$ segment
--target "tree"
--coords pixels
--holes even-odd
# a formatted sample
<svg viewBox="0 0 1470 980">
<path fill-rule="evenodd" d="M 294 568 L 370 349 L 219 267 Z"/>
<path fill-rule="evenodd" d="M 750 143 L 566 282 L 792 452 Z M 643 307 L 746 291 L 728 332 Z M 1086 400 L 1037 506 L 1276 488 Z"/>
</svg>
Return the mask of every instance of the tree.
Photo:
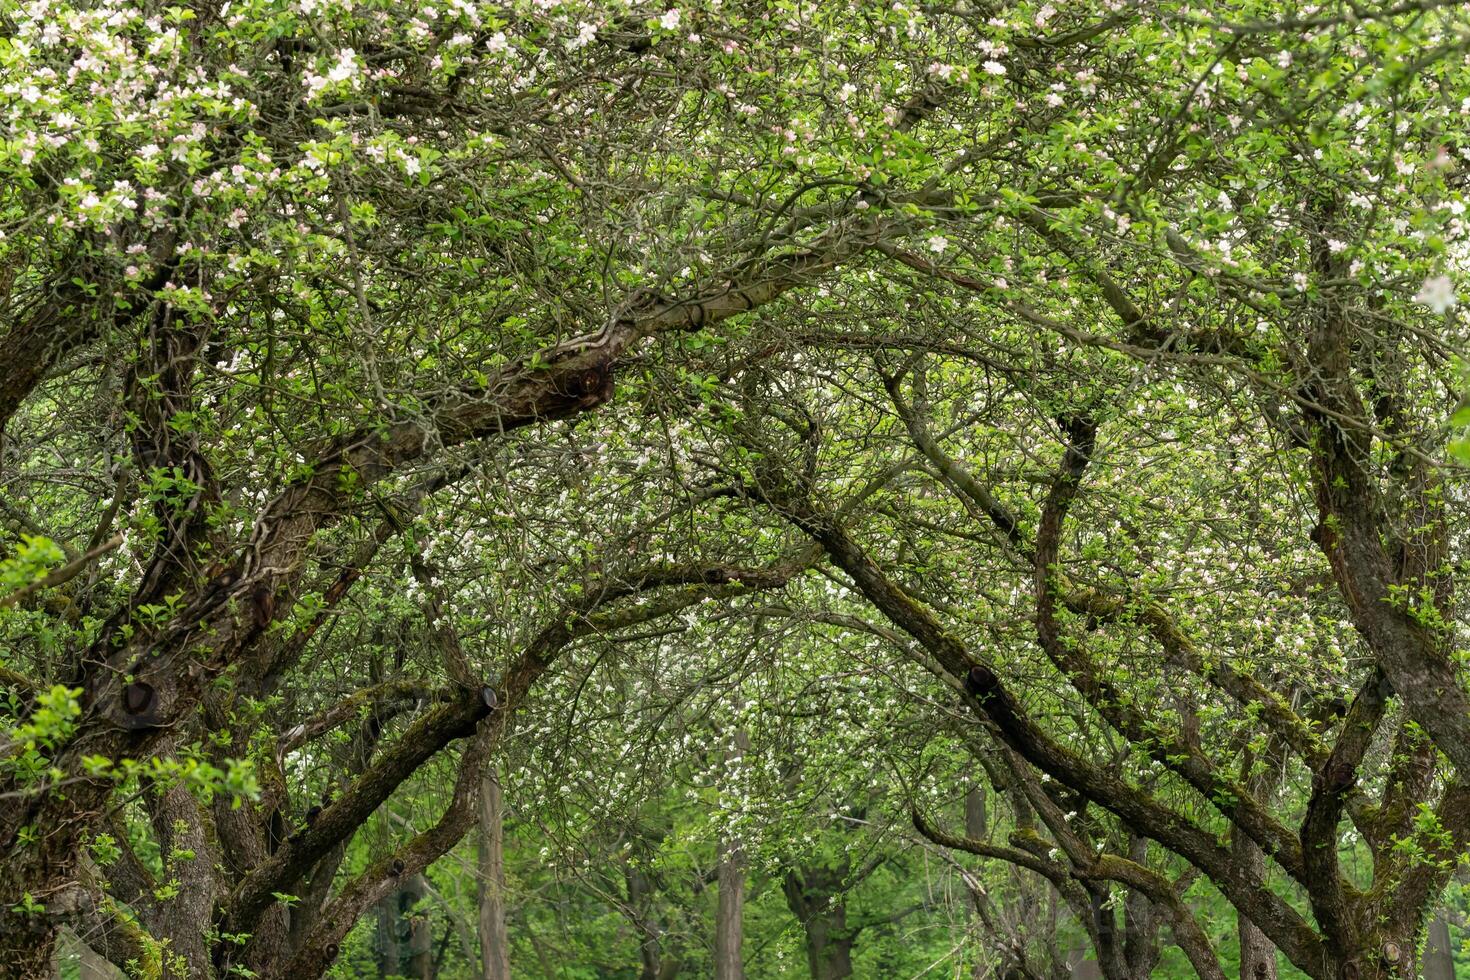
<svg viewBox="0 0 1470 980">
<path fill-rule="evenodd" d="M 1425 213 L 1417 202 L 1443 193 L 1434 105 L 1443 79 L 1430 81 L 1422 104 L 1405 89 L 1390 101 L 1424 108 L 1375 151 L 1364 134 L 1333 144 L 1344 157 L 1283 149 L 1254 163 L 1256 197 L 1231 199 L 1224 245 L 1203 245 L 1193 208 L 1208 183 L 1246 170 L 1220 142 L 1236 118 L 1273 118 L 1311 147 L 1368 110 L 1363 102 L 1285 118 L 1262 110 L 1297 82 L 1253 63 L 1234 72 L 1247 97 L 1237 100 L 1224 70 L 1180 135 L 1210 133 L 1204 167 L 1134 172 L 1121 192 L 1046 197 L 1042 189 L 1016 191 L 1018 203 L 945 260 L 954 239 L 934 240 L 928 256 L 898 256 L 955 291 L 933 301 L 934 315 L 956 319 L 972 347 L 878 362 L 869 371 L 887 390 L 906 445 L 926 475 L 876 515 L 871 546 L 817 501 L 883 434 L 809 401 L 802 418 L 765 412 L 750 398 L 740 408 L 763 427 L 746 441 L 768 463 L 744 474 L 753 491 L 820 546 L 866 599 L 917 642 L 1009 752 L 1191 863 L 1296 966 L 1311 976 L 1395 975 L 1409 969 L 1426 910 L 1466 846 L 1457 778 L 1463 687 L 1454 670 L 1457 603 L 1450 579 L 1455 476 L 1439 462 L 1457 380 L 1437 353 L 1433 317 L 1452 304 L 1441 281 L 1414 264 L 1421 239 L 1463 233 L 1452 207 Z M 1053 709 L 1024 695 L 1036 681 L 1016 682 L 1015 639 L 984 653 L 959 637 L 969 621 L 1030 621 L 1041 673 L 1074 691 L 1078 709 L 1133 748 L 1122 778 L 1092 757 L 1103 745 L 1045 718 Z M 1280 746 L 1294 754 L 1296 808 L 1289 824 L 1259 783 L 1231 775 L 1232 757 Z M 1310 922 L 1217 842 L 1218 827 L 1254 842 L 1312 908 Z M 1089 858 L 1074 876 L 1152 888 L 1155 901 L 1169 904 L 1169 888 L 1135 861 Z M 1276 65 L 1321 70 L 1345 41 L 1327 20 L 1321 52 L 1283 52 Z M 1191 533 L 1170 532 L 1150 500 L 1183 504 L 1166 485 L 1199 502 Z M 920 528 L 971 554 L 936 595 L 935 571 L 950 562 Z M 955 504 L 937 526 L 921 523 L 927 495 L 949 493 Z M 1372 863 L 1370 879 L 1344 866 L 1338 852 L 1356 840 Z M 882 452 L 866 471 L 891 473 L 904 462 Z M 1277 581 L 1264 588 L 1232 577 L 1244 568 Z M 1382 200 L 1383 186 L 1409 193 L 1402 211 Z M 1196 941 L 1191 955 L 1201 972 L 1216 954 Z M 1150 766 L 1168 775 L 1157 791 L 1139 781 Z M 1279 638 L 1327 655 L 1292 658 Z M 1252 520 L 1298 533 L 1257 537 Z M 1013 324 L 1050 332 L 1028 346 Z M 1000 253 L 1009 276 L 975 266 Z M 990 591 L 1010 577 L 1012 602 Z M 1109 312 L 1101 323 L 1087 313 L 1087 301 Z M 998 227 L 1015 245 L 979 236 Z M 974 518 L 990 524 L 993 538 L 970 529 Z M 1412 213 L 1425 230 L 1404 239 Z"/>
<path fill-rule="evenodd" d="M 1402 975 L 1469 836 L 1470 701 L 1460 668 L 1461 386 L 1455 286 L 1463 251 L 1464 13 L 1434 0 L 1369 11 L 1334 4 L 1283 16 L 1274 4 L 985 4 L 937 8 L 715 2 L 654 9 L 574 3 L 420 9 L 331 1 L 149 9 L 110 2 L 7 8 L 0 178 L 0 306 L 5 714 L 0 734 L 0 935 L 0 977 L 43 974 L 65 926 L 162 975 L 321 976 L 365 912 L 429 870 L 476 825 L 484 770 L 565 686 L 581 652 L 621 650 L 661 680 L 672 659 L 648 633 L 691 618 L 786 617 L 820 660 L 828 628 L 877 636 L 908 684 L 878 715 L 896 725 L 924 710 L 888 760 L 921 817 L 952 798 L 914 758 L 948 749 L 959 769 L 992 752 L 1045 828 L 1046 854 L 1009 842 L 1004 857 L 1108 910 L 1082 918 L 1114 972 L 1145 971 L 1163 921 L 1203 975 L 1222 971 L 1217 944 L 1182 894 L 1196 879 L 1237 910 L 1250 963 L 1265 963 L 1264 942 L 1311 977 Z M 1116 941 L 1115 905 L 1145 928 Z M 626 880 L 630 908 L 653 895 Z"/>
</svg>

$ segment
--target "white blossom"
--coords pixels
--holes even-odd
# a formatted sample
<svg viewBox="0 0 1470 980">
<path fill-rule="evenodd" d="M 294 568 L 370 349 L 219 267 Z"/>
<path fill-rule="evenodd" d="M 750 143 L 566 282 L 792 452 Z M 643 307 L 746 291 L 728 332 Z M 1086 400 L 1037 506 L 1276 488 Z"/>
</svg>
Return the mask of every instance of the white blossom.
<svg viewBox="0 0 1470 980">
<path fill-rule="evenodd" d="M 358 71 L 355 52 L 352 48 L 344 48 L 338 54 L 337 61 L 328 73 L 328 79 L 333 82 L 343 82 L 355 77 Z"/>
<path fill-rule="evenodd" d="M 1434 313 L 1443 314 L 1455 307 L 1458 301 L 1455 293 L 1454 284 L 1448 276 L 1442 275 L 1426 279 L 1413 300 L 1430 308 Z"/>
<path fill-rule="evenodd" d="M 596 24 L 587 21 L 583 21 L 578 24 L 578 32 L 575 37 L 568 40 L 567 47 L 571 50 L 576 50 L 589 44 L 595 39 L 598 28 Z"/>
</svg>

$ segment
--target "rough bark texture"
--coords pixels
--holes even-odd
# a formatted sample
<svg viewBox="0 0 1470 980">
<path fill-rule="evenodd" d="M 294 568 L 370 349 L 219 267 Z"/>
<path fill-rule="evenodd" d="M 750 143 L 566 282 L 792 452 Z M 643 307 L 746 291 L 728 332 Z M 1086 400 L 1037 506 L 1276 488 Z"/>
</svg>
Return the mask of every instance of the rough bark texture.
<svg viewBox="0 0 1470 980">
<path fill-rule="evenodd" d="M 479 893 L 478 929 L 483 980 L 506 980 L 510 977 L 509 944 L 506 921 L 506 886 L 503 844 L 504 825 L 503 798 L 499 780 L 493 766 L 487 766 L 482 782 L 479 817 L 479 857 L 478 861 Z"/>
<path fill-rule="evenodd" d="M 408 977 L 412 980 L 428 980 L 434 973 L 434 960 L 431 955 L 433 943 L 428 928 L 428 921 L 419 906 L 427 889 L 422 874 L 412 874 L 397 891 L 379 901 L 376 910 L 376 933 L 373 937 L 373 954 L 378 962 L 378 976 Z"/>
<path fill-rule="evenodd" d="M 1241 946 L 1241 980 L 1276 980 L 1276 946 L 1244 915 L 1236 914 L 1236 938 Z M 1243 837 L 1237 837 L 1231 842 L 1244 867 L 1250 868 L 1251 874 L 1263 874 L 1266 869 L 1266 859 L 1259 848 Z"/>
<path fill-rule="evenodd" d="M 1277 974 L 1276 950 L 1264 933 L 1244 915 L 1237 912 L 1237 936 L 1239 945 L 1241 980 L 1276 980 Z M 1263 881 L 1265 872 L 1265 858 L 1259 847 L 1243 835 L 1235 834 L 1232 838 L 1232 850 L 1244 869 L 1258 881 Z"/>
<path fill-rule="evenodd" d="M 434 974 L 431 937 L 427 918 L 420 904 L 427 890 L 423 875 L 412 875 L 404 881 L 401 888 L 379 901 L 376 906 L 375 957 L 380 975 L 405 977 L 411 980 L 430 980 Z"/>
<path fill-rule="evenodd" d="M 1277 980 L 1278 970 L 1276 950 L 1264 933 L 1245 915 L 1237 911 L 1237 937 L 1242 980 Z M 1270 802 L 1274 797 L 1280 781 L 1280 768 L 1275 762 L 1252 771 L 1257 761 L 1256 753 L 1247 753 L 1244 762 L 1243 781 L 1250 792 L 1263 801 Z M 1265 854 L 1258 845 L 1244 834 L 1234 832 L 1231 836 L 1232 851 L 1244 870 L 1263 887 L 1267 871 Z M 1279 755 L 1273 752 L 1268 758 L 1279 760 Z"/>
<path fill-rule="evenodd" d="M 1276 980 L 1278 973 L 1276 950 L 1264 933 L 1245 915 L 1237 910 L 1237 937 L 1242 980 Z M 1232 850 L 1241 866 L 1252 879 L 1264 887 L 1266 872 L 1265 854 L 1255 842 L 1243 834 L 1236 832 L 1231 835 Z M 1246 783 L 1250 790 L 1259 794 L 1262 799 L 1269 799 L 1276 783 L 1270 774 L 1262 773 L 1252 778 L 1247 776 Z"/>
</svg>

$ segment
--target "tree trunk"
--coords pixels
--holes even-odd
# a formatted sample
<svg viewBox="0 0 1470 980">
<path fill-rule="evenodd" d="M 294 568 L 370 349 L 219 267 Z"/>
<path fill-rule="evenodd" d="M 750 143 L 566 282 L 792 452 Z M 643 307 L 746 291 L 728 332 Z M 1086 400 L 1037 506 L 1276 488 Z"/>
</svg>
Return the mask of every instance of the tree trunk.
<svg viewBox="0 0 1470 980">
<path fill-rule="evenodd" d="M 1160 931 L 1164 918 L 1163 912 L 1140 889 L 1128 888 L 1124 901 L 1124 937 L 1122 953 L 1123 965 L 1129 977 L 1140 978 L 1153 976 L 1161 954 Z M 1128 858 L 1141 866 L 1148 866 L 1149 843 L 1146 838 L 1130 835 L 1128 845 Z"/>
<path fill-rule="evenodd" d="M 721 854 L 717 882 L 717 905 L 714 950 L 714 980 L 744 980 L 742 947 L 743 943 L 743 919 L 745 883 L 744 855 L 738 841 L 727 837 L 720 841 Z M 734 746 L 727 755 L 727 764 L 738 766 L 750 742 L 745 732 L 740 731 L 735 734 Z"/>
<path fill-rule="evenodd" d="M 177 883 L 178 894 L 153 904 L 145 924 L 154 938 L 167 943 L 167 952 L 163 959 L 165 980 L 183 980 L 209 976 L 213 973 L 211 951 L 205 935 L 213 914 L 217 886 L 216 871 L 220 861 L 209 823 L 209 815 L 188 788 L 177 784 L 160 793 L 150 793 L 144 797 L 160 850 L 163 874 L 160 880 Z"/>
<path fill-rule="evenodd" d="M 479 933 L 483 980 L 509 980 L 510 972 L 505 900 L 506 890 L 503 844 L 503 798 L 497 774 L 493 766 L 487 765 L 482 781 L 479 820 Z"/>
<path fill-rule="evenodd" d="M 802 924 L 805 932 L 809 967 L 812 980 L 844 980 L 852 975 L 851 953 L 857 935 L 847 926 L 845 902 L 841 895 L 847 869 L 811 867 L 788 873 L 782 882 L 789 908 Z"/>
<path fill-rule="evenodd" d="M 977 779 L 967 793 L 964 800 L 966 837 L 976 840 L 984 839 L 987 827 L 986 799 L 983 786 Z M 985 929 L 977 907 L 972 910 L 971 932 L 977 949 L 985 945 Z M 984 980 L 990 972 L 990 967 L 985 956 L 976 955 L 972 970 L 972 980 Z"/>
<path fill-rule="evenodd" d="M 399 894 L 406 899 L 401 911 L 408 923 L 407 965 L 404 974 L 414 980 L 433 980 L 436 972 L 433 951 L 434 946 L 430 919 L 422 901 L 427 891 L 427 884 L 422 874 L 416 874 L 410 878 L 405 889 Z"/>
<path fill-rule="evenodd" d="M 379 976 L 401 976 L 419 980 L 432 980 L 434 973 L 432 951 L 433 945 L 428 917 L 416 908 L 426 891 L 426 883 L 421 874 L 405 878 L 401 887 L 380 901 L 376 907 L 377 924 L 375 948 Z"/>
<path fill-rule="evenodd" d="M 1277 967 L 1276 950 L 1264 933 L 1245 917 L 1238 914 L 1238 938 L 1240 950 L 1240 966 L 1242 980 L 1277 980 Z"/>
<path fill-rule="evenodd" d="M 809 966 L 813 980 L 844 980 L 853 974 L 851 955 L 853 941 L 846 927 L 845 905 L 839 904 L 826 913 L 818 913 L 806 923 Z"/>
<path fill-rule="evenodd" d="M 1276 949 L 1266 936 L 1249 918 L 1237 911 L 1237 934 L 1239 947 L 1240 975 L 1243 980 L 1277 980 L 1278 972 Z M 1231 835 L 1231 848 L 1237 864 L 1248 873 L 1252 880 L 1263 887 L 1265 872 L 1265 857 L 1259 846 L 1236 828 Z"/>
<path fill-rule="evenodd" d="M 743 914 L 745 879 L 743 854 L 737 842 L 722 842 L 722 857 L 718 872 L 718 901 L 716 919 L 714 980 L 744 980 L 742 951 L 743 939 Z"/>
<path fill-rule="evenodd" d="M 663 929 L 656 916 L 653 906 L 654 887 L 647 874 L 630 863 L 625 870 L 625 878 L 628 895 L 628 904 L 632 920 L 641 940 L 639 952 L 642 965 L 640 980 L 668 980 L 679 972 L 680 962 L 677 956 L 665 956 L 662 946 Z"/>
<path fill-rule="evenodd" d="M 1442 914 L 1434 917 L 1429 924 L 1427 941 L 1423 962 L 1423 980 L 1455 980 L 1456 974 L 1448 925 L 1447 921 Z"/>
<path fill-rule="evenodd" d="M 63 964 L 74 961 L 78 969 L 78 980 L 124 980 L 124 974 L 108 960 L 70 930 L 62 930 L 60 941 L 57 945 L 57 970 L 54 976 L 66 975 L 60 968 Z"/>
<path fill-rule="evenodd" d="M 375 904 L 375 933 L 373 946 L 378 977 L 386 977 L 399 973 L 400 964 L 402 959 L 401 953 L 402 939 L 399 935 L 400 918 L 399 913 L 399 899 L 396 892 L 385 897 Z"/>
</svg>

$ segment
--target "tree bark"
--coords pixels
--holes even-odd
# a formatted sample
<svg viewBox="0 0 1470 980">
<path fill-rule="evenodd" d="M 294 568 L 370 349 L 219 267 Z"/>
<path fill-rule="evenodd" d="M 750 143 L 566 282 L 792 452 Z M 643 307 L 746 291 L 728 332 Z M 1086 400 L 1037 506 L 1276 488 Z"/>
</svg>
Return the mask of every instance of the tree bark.
<svg viewBox="0 0 1470 980">
<path fill-rule="evenodd" d="M 408 923 L 407 967 L 405 975 L 416 980 L 433 980 L 436 970 L 433 952 L 434 945 L 430 919 L 422 901 L 427 892 L 427 883 L 421 873 L 410 878 L 402 895 L 407 899 L 403 911 Z"/>
<path fill-rule="evenodd" d="M 723 852 L 718 872 L 718 898 L 715 941 L 715 980 L 744 980 L 742 948 L 743 942 L 743 917 L 745 878 L 743 853 L 738 843 L 726 840 L 721 846 Z"/>
<path fill-rule="evenodd" d="M 983 785 L 977 780 L 967 792 L 964 800 L 965 820 L 965 834 L 969 839 L 984 840 L 987 826 L 986 801 Z M 985 941 L 985 928 L 977 907 L 972 910 L 971 931 L 977 948 L 983 948 Z M 976 954 L 972 970 L 972 980 L 984 980 L 990 972 L 990 967 L 985 956 Z"/>
<path fill-rule="evenodd" d="M 1248 917 L 1237 910 L 1237 932 L 1239 947 L 1241 980 L 1276 980 L 1278 971 L 1275 947 L 1264 934 Z M 1232 849 L 1240 866 L 1258 882 L 1263 881 L 1265 872 L 1265 857 L 1260 848 L 1246 836 L 1235 831 L 1232 835 Z"/>
<path fill-rule="evenodd" d="M 167 952 L 163 959 L 164 977 L 181 979 L 210 976 L 212 959 L 206 931 L 210 923 L 219 884 L 216 874 L 219 858 L 208 822 L 208 814 L 188 788 L 177 784 L 160 793 L 153 792 L 144 796 L 161 853 L 163 872 L 162 881 L 177 883 L 178 895 L 150 903 L 142 922 L 153 938 L 167 942 Z"/>
<path fill-rule="evenodd" d="M 1248 916 L 1237 910 L 1237 936 L 1239 949 L 1240 975 L 1244 980 L 1278 980 L 1277 950 L 1264 933 Z M 1248 753 L 1243 766 L 1242 779 L 1252 795 L 1269 805 L 1275 794 L 1281 778 L 1280 754 L 1271 750 L 1266 757 L 1274 762 L 1256 771 L 1257 760 L 1255 753 Z M 1236 829 L 1231 832 L 1231 848 L 1237 862 L 1241 868 L 1258 887 L 1264 887 L 1266 872 L 1265 853 L 1256 842 Z"/>
<path fill-rule="evenodd" d="M 744 980 L 742 947 L 743 943 L 743 919 L 745 880 L 745 865 L 743 851 L 738 841 L 727 835 L 720 842 L 721 857 L 718 869 L 714 975 L 716 980 Z M 735 733 L 735 743 L 727 758 L 729 763 L 737 766 L 748 747 L 749 741 L 745 731 Z"/>
<path fill-rule="evenodd" d="M 1423 962 L 1423 980 L 1455 980 L 1456 973 L 1447 919 L 1441 913 L 1433 918 L 1428 927 L 1428 937 Z"/>
<path fill-rule="evenodd" d="M 78 970 L 78 980 L 122 980 L 124 974 L 105 957 L 94 949 L 71 930 L 63 930 L 61 942 L 57 945 L 58 952 L 57 975 L 61 974 L 60 966 L 64 961 L 75 960 Z"/>
<path fill-rule="evenodd" d="M 482 781 L 479 818 L 479 933 L 483 980 L 509 980 L 510 972 L 505 900 L 506 888 L 503 843 L 504 821 L 502 791 L 495 768 L 487 765 Z"/>
<path fill-rule="evenodd" d="M 670 980 L 680 971 L 681 963 L 678 955 L 667 955 L 662 943 L 664 931 L 654 908 L 655 885 L 644 871 L 630 863 L 625 869 L 629 915 L 640 936 L 640 958 L 642 966 L 639 980 Z"/>
<path fill-rule="evenodd" d="M 853 974 L 851 955 L 857 934 L 847 924 L 845 901 L 841 898 L 846 868 L 809 867 L 787 873 L 783 881 L 783 888 L 789 908 L 802 924 L 805 934 L 811 980 L 844 980 Z"/>
<path fill-rule="evenodd" d="M 375 948 L 379 976 L 400 976 L 420 980 L 432 980 L 434 973 L 432 952 L 433 944 L 427 917 L 417 907 L 426 891 L 426 883 L 420 873 L 404 878 L 402 887 L 377 902 L 377 933 Z"/>
<path fill-rule="evenodd" d="M 401 959 L 401 938 L 398 934 L 399 922 L 399 909 L 398 894 L 394 893 L 382 898 L 375 906 L 375 926 L 374 949 L 377 973 L 380 976 L 390 976 L 398 972 Z"/>
</svg>

